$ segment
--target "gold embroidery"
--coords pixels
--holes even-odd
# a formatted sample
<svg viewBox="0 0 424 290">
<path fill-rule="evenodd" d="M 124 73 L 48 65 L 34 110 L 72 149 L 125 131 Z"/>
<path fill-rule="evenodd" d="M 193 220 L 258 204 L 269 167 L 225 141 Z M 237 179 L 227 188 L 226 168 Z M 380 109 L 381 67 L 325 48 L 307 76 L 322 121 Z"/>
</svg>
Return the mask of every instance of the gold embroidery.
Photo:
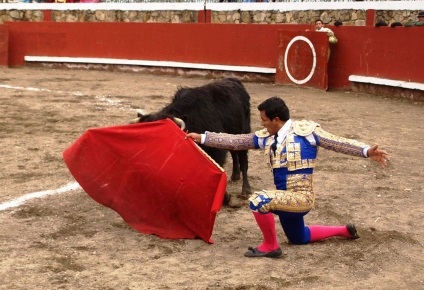
<svg viewBox="0 0 424 290">
<path fill-rule="evenodd" d="M 292 162 L 287 162 L 287 167 L 289 171 L 292 171 L 300 169 L 313 168 L 315 167 L 316 161 L 313 159 L 303 159 L 303 160 Z"/>
<path fill-rule="evenodd" d="M 270 136 L 270 133 L 266 130 L 268 129 L 263 128 L 265 129 L 260 130 L 255 132 L 255 135 L 259 137 L 265 138 Z"/>
<path fill-rule="evenodd" d="M 291 131 L 281 145 L 277 148 L 275 158 L 272 153 L 270 156 L 270 145 L 271 141 L 267 142 L 265 150 L 265 156 L 267 157 L 267 161 L 268 165 L 272 165 L 273 170 L 276 168 L 287 167 L 289 171 L 308 168 L 314 168 L 316 163 L 314 159 L 302 159 L 301 152 L 301 148 L 299 143 L 294 142 L 294 135 Z M 284 148 L 286 148 L 285 153 L 282 152 Z"/>
<path fill-rule="evenodd" d="M 289 212 L 303 212 L 308 211 L 314 206 L 315 196 L 312 187 L 312 175 L 304 174 L 287 175 L 287 190 L 263 190 L 255 193 L 248 199 L 255 207 L 259 206 L 258 211 L 265 213 L 270 211 L 279 210 Z"/>
<path fill-rule="evenodd" d="M 306 136 L 311 134 L 319 124 L 316 123 L 312 121 L 302 120 L 300 121 L 294 121 L 292 126 L 293 130 L 297 135 L 302 136 Z"/>
<path fill-rule="evenodd" d="M 277 148 L 275 152 L 275 157 L 270 147 L 271 144 L 273 140 L 273 138 L 268 138 L 267 141 L 264 152 L 267 162 L 268 165 L 273 168 L 279 168 L 283 167 L 287 164 L 287 160 L 286 159 L 287 153 L 282 151 L 286 145 L 286 140 L 284 140 L 282 144 Z"/>
<path fill-rule="evenodd" d="M 316 127 L 315 134 L 318 138 L 319 143 L 321 147 L 338 152 L 353 156 L 363 157 L 363 148 L 370 147 L 366 144 L 353 139 L 350 139 L 334 135 L 330 133 L 325 131 L 321 127 Z"/>
<path fill-rule="evenodd" d="M 312 175 L 308 174 L 293 174 L 287 176 L 287 187 L 289 190 L 296 191 L 312 191 Z"/>
<path fill-rule="evenodd" d="M 256 192 L 249 198 L 250 202 L 256 206 L 265 198 L 272 199 L 269 203 L 264 204 L 263 206 L 258 209 L 260 212 L 265 213 L 276 210 L 284 211 L 289 212 L 304 212 L 308 211 L 312 209 L 314 204 L 314 194 L 310 192 L 294 192 L 279 190 L 265 190 L 260 192 Z"/>
<path fill-rule="evenodd" d="M 206 132 L 206 139 L 204 145 L 208 146 L 222 149 L 235 150 L 246 150 L 254 148 L 253 134 L 243 134 L 235 135 L 224 133 Z"/>
</svg>

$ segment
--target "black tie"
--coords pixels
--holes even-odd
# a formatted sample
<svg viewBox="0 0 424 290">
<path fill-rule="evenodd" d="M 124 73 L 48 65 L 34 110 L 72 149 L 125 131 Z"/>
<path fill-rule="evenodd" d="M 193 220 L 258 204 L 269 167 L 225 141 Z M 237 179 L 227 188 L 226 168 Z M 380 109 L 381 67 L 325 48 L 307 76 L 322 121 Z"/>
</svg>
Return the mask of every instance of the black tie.
<svg viewBox="0 0 424 290">
<path fill-rule="evenodd" d="M 275 134 L 274 137 L 274 142 L 271 146 L 271 148 L 274 154 L 274 156 L 276 156 L 277 142 L 278 134 Z"/>
</svg>

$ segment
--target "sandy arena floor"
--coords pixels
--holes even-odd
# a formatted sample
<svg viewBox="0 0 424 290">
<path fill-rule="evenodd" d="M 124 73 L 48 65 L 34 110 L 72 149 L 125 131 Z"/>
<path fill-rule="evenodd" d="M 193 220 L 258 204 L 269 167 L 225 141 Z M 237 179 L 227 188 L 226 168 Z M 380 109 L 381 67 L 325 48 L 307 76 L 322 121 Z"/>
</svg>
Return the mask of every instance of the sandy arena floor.
<svg viewBox="0 0 424 290">
<path fill-rule="evenodd" d="M 301 246 L 289 245 L 281 227 L 277 224 L 278 237 L 285 255 L 280 259 L 250 259 L 243 256 L 247 247 L 260 244 L 261 236 L 245 200 L 238 198 L 241 182 L 228 182 L 228 190 L 233 196 L 231 206 L 223 208 L 218 214 L 212 238 L 216 243 L 208 244 L 200 240 L 164 240 L 152 235 L 144 235 L 127 226 L 117 213 L 96 203 L 81 189 L 67 190 L 53 195 L 28 200 L 21 205 L 0 210 L 0 289 L 286 289 L 424 289 L 423 267 L 424 263 L 423 193 L 424 155 L 420 153 L 424 138 L 424 107 L 404 100 L 338 91 L 328 92 L 262 83 L 244 83 L 251 96 L 253 130 L 261 128 L 257 105 L 270 96 L 277 95 L 285 99 L 291 109 L 293 119 L 309 119 L 320 123 L 327 131 L 373 144 L 378 144 L 393 155 L 389 167 L 383 171 L 375 162 L 321 150 L 315 176 L 316 206 L 306 218 L 307 224 L 337 225 L 355 222 L 362 238 L 355 240 L 333 239 Z M 0 207 L 26 194 L 70 186 L 75 182 L 62 160 L 62 152 L 89 128 L 127 124 L 135 115 L 134 109 L 139 108 L 152 112 L 169 103 L 178 86 L 197 86 L 211 81 L 210 79 L 117 72 L 36 68 L 0 68 L 0 138 L 1 142 Z M 251 151 L 249 174 L 252 187 L 256 190 L 273 188 L 271 173 L 265 166 L 261 152 Z"/>
</svg>

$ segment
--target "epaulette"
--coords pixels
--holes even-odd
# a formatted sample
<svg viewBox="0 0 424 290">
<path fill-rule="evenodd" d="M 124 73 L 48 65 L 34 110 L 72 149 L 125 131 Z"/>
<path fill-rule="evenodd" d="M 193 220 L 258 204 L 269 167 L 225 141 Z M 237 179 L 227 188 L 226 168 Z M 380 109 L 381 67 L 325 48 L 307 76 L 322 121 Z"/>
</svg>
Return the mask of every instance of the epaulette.
<svg viewBox="0 0 424 290">
<path fill-rule="evenodd" d="M 258 131 L 255 132 L 255 135 L 258 137 L 262 137 L 264 138 L 270 136 L 270 134 L 265 127 L 264 129 L 262 129 Z"/>
<path fill-rule="evenodd" d="M 304 120 L 300 120 L 302 121 L 294 121 L 292 125 L 294 133 L 295 133 L 300 136 L 307 136 L 311 134 L 315 129 L 317 126 L 321 126 L 319 124 L 312 121 Z"/>
</svg>

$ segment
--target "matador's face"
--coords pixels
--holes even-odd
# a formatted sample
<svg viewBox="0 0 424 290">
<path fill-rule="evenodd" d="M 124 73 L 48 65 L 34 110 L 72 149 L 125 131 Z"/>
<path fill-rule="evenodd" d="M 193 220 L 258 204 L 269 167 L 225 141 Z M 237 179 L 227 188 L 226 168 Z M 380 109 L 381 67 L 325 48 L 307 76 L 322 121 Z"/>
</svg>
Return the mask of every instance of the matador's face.
<svg viewBox="0 0 424 290">
<path fill-rule="evenodd" d="M 278 132 L 281 127 L 278 117 L 277 117 L 272 120 L 266 115 L 265 111 L 260 111 L 261 125 L 266 128 L 268 132 L 272 135 L 274 135 Z"/>
</svg>

